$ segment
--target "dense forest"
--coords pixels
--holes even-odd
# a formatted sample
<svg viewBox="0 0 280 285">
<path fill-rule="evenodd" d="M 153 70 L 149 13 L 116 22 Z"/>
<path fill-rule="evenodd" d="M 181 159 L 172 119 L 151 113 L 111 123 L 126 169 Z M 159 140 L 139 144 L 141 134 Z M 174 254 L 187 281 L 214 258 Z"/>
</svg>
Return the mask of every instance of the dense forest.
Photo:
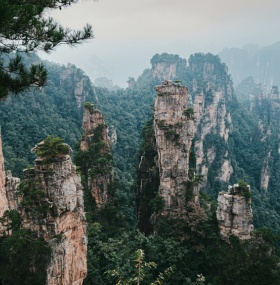
<svg viewBox="0 0 280 285">
<path fill-rule="evenodd" d="M 70 64 L 65 66 L 44 62 L 49 74 L 47 85 L 40 89 L 31 89 L 23 94 L 11 96 L 0 102 L 0 116 L 5 168 L 11 170 L 14 176 L 22 177 L 22 170 L 32 164 L 36 155 L 29 150 L 49 135 L 60 137 L 73 148 L 73 157 L 82 178 L 88 227 L 88 276 L 83 284 L 132 284 L 139 276 L 139 264 L 142 264 L 141 274 L 142 284 L 213 284 L 237 285 L 280 284 L 280 279 L 277 234 L 280 230 L 280 204 L 278 192 L 280 177 L 278 173 L 279 155 L 278 131 L 280 126 L 279 107 L 280 97 L 276 86 L 271 92 L 256 84 L 253 78 L 247 78 L 234 89 L 232 80 L 225 65 L 217 55 L 197 53 L 187 60 L 171 54 L 155 55 L 151 60 L 151 68 L 146 69 L 128 88 L 111 90 L 93 85 L 83 71 Z M 185 211 L 158 220 L 156 224 L 149 224 L 149 217 L 161 209 L 161 200 L 157 193 L 159 182 L 159 175 L 156 163 L 156 151 L 153 124 L 153 102 L 156 95 L 154 86 L 160 84 L 167 72 L 173 81 L 188 87 L 189 94 L 188 103 L 193 113 L 196 128 L 191 150 L 190 168 L 204 180 L 199 185 L 201 207 L 197 207 L 189 198 Z M 252 193 L 253 220 L 256 230 L 251 241 L 241 242 L 233 235 L 228 242 L 221 240 L 215 213 L 217 206 L 216 198 L 220 191 L 226 191 L 229 185 L 243 179 L 251 185 Z M 112 158 L 100 153 L 101 140 L 99 135 L 88 152 L 81 152 L 78 147 L 82 134 L 82 115 L 85 102 L 93 102 L 104 115 L 108 128 Z M 101 207 L 97 207 L 88 187 L 87 173 L 88 169 L 94 170 L 101 159 L 106 160 L 106 170 L 113 168 L 116 174 L 110 185 L 110 199 Z M 143 155 L 153 171 L 149 179 L 145 197 L 136 196 L 140 182 L 139 163 Z M 137 212 L 142 202 L 146 211 L 142 220 L 137 219 Z M 34 55 L 27 61 L 40 62 L 38 56 Z M 215 123 L 211 118 L 214 111 Z M 228 167 L 228 174 L 223 171 Z"/>
</svg>

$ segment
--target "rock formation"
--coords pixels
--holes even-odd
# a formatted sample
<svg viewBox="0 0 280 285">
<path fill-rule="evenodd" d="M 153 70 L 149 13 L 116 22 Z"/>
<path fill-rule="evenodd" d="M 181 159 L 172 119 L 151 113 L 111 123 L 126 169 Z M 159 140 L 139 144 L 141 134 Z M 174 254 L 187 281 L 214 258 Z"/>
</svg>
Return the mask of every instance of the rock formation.
<svg viewBox="0 0 280 285">
<path fill-rule="evenodd" d="M 189 157 L 191 144 L 194 134 L 194 123 L 192 115 L 188 114 L 188 102 L 188 88 L 169 81 L 164 81 L 161 86 L 156 86 L 155 88 L 158 94 L 154 103 L 154 122 L 155 136 L 158 155 L 158 163 L 160 179 L 159 194 L 164 200 L 164 208 L 165 210 L 178 208 L 184 206 L 186 199 L 186 183 L 188 179 Z"/>
<path fill-rule="evenodd" d="M 96 203 L 98 207 L 107 202 L 108 198 L 108 189 L 110 185 L 112 178 L 112 169 L 108 158 L 110 155 L 110 145 L 108 137 L 108 129 L 103 117 L 102 113 L 96 108 L 94 104 L 86 103 L 85 106 L 84 111 L 82 129 L 83 127 L 83 135 L 82 139 L 80 143 L 80 149 L 83 151 L 89 151 L 90 158 L 89 158 L 92 163 L 89 168 L 92 168 L 88 173 L 88 183 L 87 187 L 89 188 Z M 91 145 L 95 152 L 91 152 Z M 102 170 L 106 168 L 106 172 Z"/>
<path fill-rule="evenodd" d="M 209 186 L 209 172 L 215 172 L 215 179 L 226 186 L 229 182 L 233 169 L 229 152 L 226 146 L 228 143 L 229 134 L 232 129 L 232 124 L 231 113 L 226 104 L 232 100 L 233 90 L 230 79 L 226 72 L 226 68 L 216 59 L 213 57 L 216 63 L 210 62 L 206 58 L 201 61 L 195 60 L 190 63 L 190 69 L 195 73 L 199 73 L 204 84 L 204 86 L 198 84 L 195 78 L 193 79 L 192 86 L 193 107 L 196 120 L 195 140 L 196 168 L 196 172 L 204 177 L 204 182 L 199 186 L 207 191 L 214 185 Z M 225 147 L 218 149 L 217 145 L 224 145 Z"/>
<path fill-rule="evenodd" d="M 46 285 L 82 285 L 87 273 L 87 264 L 86 260 L 87 248 L 86 225 L 83 200 L 83 193 L 80 178 L 76 173 L 76 169 L 72 164 L 70 154 L 61 154 L 51 158 L 39 157 L 35 160 L 34 168 L 24 170 L 24 175 L 25 179 L 20 183 L 20 179 L 12 177 L 11 171 L 7 171 L 6 180 L 3 180 L 3 156 L 1 150 L 0 154 L 1 194 L 2 210 L 17 210 L 20 214 L 22 218 L 21 229 L 27 229 L 39 238 L 43 238 L 51 248 L 51 257 L 46 269 Z M 70 146 L 64 145 L 68 149 L 67 153 L 70 153 Z M 11 231 L 4 234 L 12 235 Z M 5 232 L 4 226 L 0 231 Z M 33 268 L 36 272 L 36 263 Z M 5 181 L 5 188 L 2 186 Z"/>
<path fill-rule="evenodd" d="M 65 66 L 60 74 L 59 82 L 60 80 L 60 85 L 63 85 L 66 90 L 67 90 L 69 94 L 74 96 L 78 107 L 81 107 L 83 102 L 85 102 L 85 99 L 92 91 L 91 83 L 89 79 L 84 73 L 82 70 L 77 68 L 73 65 L 68 63 L 66 67 Z"/>
<path fill-rule="evenodd" d="M 228 192 L 220 192 L 218 198 L 218 207 L 216 213 L 217 218 L 220 230 L 220 234 L 223 239 L 227 240 L 231 234 L 235 236 L 242 240 L 250 239 L 253 228 L 252 219 L 253 217 L 251 205 L 250 190 L 250 186 L 243 186 L 239 184 L 235 184 L 234 186 L 229 186 Z"/>
<path fill-rule="evenodd" d="M 6 195 L 8 202 L 8 206 L 9 210 L 17 210 L 19 207 L 19 203 L 20 205 L 21 198 L 18 194 L 18 193 L 17 189 L 20 183 L 20 179 L 16 177 L 13 177 L 11 172 L 9 169 L 6 174 L 6 183 L 5 185 Z"/>
<path fill-rule="evenodd" d="M 80 178 L 76 173 L 76 169 L 72 164 L 70 154 L 63 154 L 49 160 L 39 156 L 35 161 L 35 165 L 33 169 L 28 169 L 24 171 L 25 180 L 21 183 L 26 187 L 25 197 L 32 191 L 40 190 L 41 196 L 40 200 L 36 201 L 30 206 L 25 202 L 20 207 L 23 218 L 23 228 L 29 229 L 39 237 L 43 237 L 51 247 L 51 259 L 47 269 L 46 285 L 82 285 L 87 273 L 86 255 L 87 251 L 86 223 L 84 211 L 83 198 L 83 193 Z"/>
<path fill-rule="evenodd" d="M 277 149 L 280 154 L 279 134 L 280 128 L 280 96 L 279 91 L 277 86 L 273 86 L 272 90 L 267 93 L 266 88 L 258 84 L 255 89 L 250 96 L 250 109 L 253 113 L 259 120 L 258 125 L 258 129 L 260 136 L 261 144 L 263 144 L 263 148 L 262 153 L 266 155 L 260 159 L 262 159 L 262 166 L 260 170 L 260 185 L 257 186 L 261 189 L 265 191 L 269 191 L 271 178 L 275 175 L 273 171 L 279 167 L 273 165 L 274 156 L 276 155 L 274 149 Z"/>
<path fill-rule="evenodd" d="M 137 174 L 137 183 L 138 185 L 136 195 L 136 203 L 137 213 L 138 227 L 140 231 L 148 235 L 154 232 L 154 221 L 155 215 L 162 210 L 162 203 L 162 199 L 159 195 L 159 180 L 160 182 L 158 167 L 158 156 L 155 139 L 155 134 L 153 125 L 153 121 L 149 121 L 143 130 L 143 141 L 142 143 L 145 147 L 144 151 L 142 154 L 138 168 Z M 151 207 L 152 200 L 159 202 L 155 207 Z"/>
<path fill-rule="evenodd" d="M 117 133 L 117 131 L 115 127 L 114 126 L 110 126 L 108 134 L 108 137 L 111 145 L 116 145 L 117 143 L 118 138 Z"/>
<path fill-rule="evenodd" d="M 152 75 L 154 78 L 158 78 L 160 80 L 171 80 L 175 78 L 178 70 L 186 67 L 186 60 L 181 59 L 178 55 L 174 55 L 165 53 L 161 54 L 161 55 L 157 54 L 151 59 L 152 69 Z"/>
<path fill-rule="evenodd" d="M 0 217 L 2 217 L 2 216 L 7 209 L 8 211 L 8 203 L 6 195 L 5 186 L 5 175 L 4 162 L 4 158 L 2 150 L 2 143 L 1 128 L 0 131 Z"/>
<path fill-rule="evenodd" d="M 154 65 L 152 72 L 153 76 L 162 80 L 170 80 L 176 76 L 176 71 L 177 67 L 176 63 L 172 63 L 160 62 Z"/>
</svg>

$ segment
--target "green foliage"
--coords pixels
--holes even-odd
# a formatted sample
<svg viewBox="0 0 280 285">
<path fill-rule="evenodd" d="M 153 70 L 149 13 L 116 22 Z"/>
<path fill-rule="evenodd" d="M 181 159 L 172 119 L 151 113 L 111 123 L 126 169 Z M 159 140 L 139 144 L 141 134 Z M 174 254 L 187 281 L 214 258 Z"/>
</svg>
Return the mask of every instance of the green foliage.
<svg viewBox="0 0 280 285">
<path fill-rule="evenodd" d="M 168 130 L 164 132 L 164 134 L 167 140 L 169 140 L 174 141 L 176 145 L 179 144 L 180 135 L 175 131 L 177 130 L 169 129 Z"/>
<path fill-rule="evenodd" d="M 147 234 L 151 233 L 153 229 L 151 222 L 151 216 L 155 211 L 158 212 L 162 209 L 163 203 L 162 199 L 158 196 L 159 178 L 159 172 L 158 167 L 156 164 L 156 160 L 157 154 L 155 146 L 155 136 L 153 126 L 153 121 L 151 120 L 146 123 L 143 129 L 142 134 L 142 142 L 138 153 L 140 165 L 137 175 L 136 182 L 134 187 L 136 195 L 136 205 L 138 216 L 138 226 L 140 230 Z"/>
<path fill-rule="evenodd" d="M 116 270 L 110 270 L 106 272 L 108 274 L 117 279 L 117 281 L 116 285 L 122 285 L 135 284 L 140 285 L 144 279 L 146 274 L 145 271 L 148 269 L 156 268 L 157 265 L 153 262 L 144 262 L 144 251 L 141 249 L 137 249 L 134 254 L 135 254 L 135 263 L 136 263 L 135 267 L 136 269 L 135 276 L 131 277 L 128 280 L 124 280 Z M 173 271 L 171 267 L 167 269 L 164 272 L 159 274 L 159 275 L 154 282 L 150 283 L 150 285 L 160 285 L 164 284 L 165 277 L 170 277 Z"/>
<path fill-rule="evenodd" d="M 246 201 L 247 201 L 252 197 L 250 187 L 247 182 L 243 180 L 239 180 L 238 182 L 238 186 L 236 187 L 231 188 L 231 194 L 234 195 L 240 195 L 245 197 Z"/>
<path fill-rule="evenodd" d="M 48 213 L 50 213 L 50 206 L 46 198 L 46 194 L 44 190 L 39 188 L 41 183 L 36 183 L 33 179 L 29 179 L 27 180 L 22 181 L 18 187 L 18 192 L 22 199 L 20 203 L 20 206 L 25 210 L 26 214 L 33 218 L 38 218 L 42 219 L 46 218 Z"/>
<path fill-rule="evenodd" d="M 169 53 L 164 53 L 160 55 L 158 54 L 154 55 L 150 61 L 153 67 L 158 63 L 178 64 L 185 65 L 186 65 L 186 60 L 181 59 L 178 55 L 168 54 Z"/>
<path fill-rule="evenodd" d="M 0 116 L 3 147 L 3 151 L 5 159 L 5 168 L 11 170 L 16 177 L 22 177 L 22 170 L 33 163 L 36 156 L 29 151 L 37 143 L 43 140 L 50 134 L 54 137 L 59 137 L 65 140 L 66 143 L 73 147 L 75 142 L 81 137 L 82 108 L 78 108 L 74 94 L 75 85 L 72 83 L 67 84 L 61 81 L 57 81 L 59 74 L 68 71 L 65 67 L 47 63 L 43 63 L 49 70 L 49 80 L 48 84 L 42 91 L 38 90 L 21 95 L 8 97 L 9 99 L 0 101 Z M 90 84 L 89 79 L 78 72 L 78 69 L 74 68 L 71 70 L 75 75 L 76 80 L 84 80 L 85 91 L 86 89 L 89 96 L 93 96 L 93 91 L 85 88 Z M 30 62 L 34 57 L 30 57 Z"/>
<path fill-rule="evenodd" d="M 106 144 L 103 140 L 103 133 L 107 126 L 102 124 L 100 124 L 92 131 L 94 135 L 89 142 L 89 146 L 88 150 L 83 151 L 79 150 L 79 146 L 77 144 L 76 154 L 75 152 L 74 160 L 76 164 L 79 168 L 84 179 L 84 184 L 87 185 L 88 181 L 88 176 L 95 178 L 98 174 L 105 175 L 110 173 L 112 166 L 111 161 L 112 157 L 107 148 Z"/>
<path fill-rule="evenodd" d="M 85 102 L 84 104 L 84 108 L 88 109 L 91 114 L 92 114 L 96 107 L 96 105 L 92 103 L 88 102 Z"/>
<path fill-rule="evenodd" d="M 194 112 L 193 108 L 190 107 L 188 108 L 183 112 L 186 117 L 191 120 L 195 120 Z"/>
<path fill-rule="evenodd" d="M 1 238 L 0 247 L 0 280 L 3 284 L 12 285 L 44 285 L 46 281 L 46 268 L 50 259 L 51 249 L 42 238 L 38 238 L 27 230 L 18 229 L 13 231 L 12 235 Z"/>
<path fill-rule="evenodd" d="M 155 95 L 153 86 L 160 83 L 158 79 L 153 79 L 151 70 L 146 70 L 129 89 L 113 92 L 103 88 L 95 88 L 95 95 L 89 86 L 86 101 L 94 101 L 97 97 L 99 105 L 111 128 L 115 128 L 117 133 L 117 143 L 112 146 L 113 159 L 118 175 L 126 187 L 111 185 L 115 195 L 114 200 L 99 210 L 95 209 L 90 193 L 85 191 L 86 208 L 89 224 L 88 233 L 89 237 L 88 252 L 88 277 L 84 284 L 113 285 L 112 281 L 103 272 L 116 269 L 124 278 L 130 278 L 134 261 L 128 258 L 136 250 L 141 248 L 145 251 L 147 262 L 154 261 L 158 266 L 155 272 L 147 272 L 145 285 L 153 282 L 158 274 L 171 266 L 175 266 L 175 274 L 165 284 L 187 285 L 197 281 L 197 274 L 202 274 L 206 279 L 205 283 L 215 285 L 250 285 L 279 284 L 279 259 L 274 249 L 262 241 L 240 244 L 233 238 L 230 245 L 224 242 L 219 238 L 217 222 L 215 217 L 214 208 L 202 213 L 190 205 L 174 222 L 162 219 L 158 221 L 157 235 L 151 235 L 151 217 L 154 211 L 161 211 L 161 200 L 158 196 L 159 172 L 156 163 L 156 153 L 152 127 L 152 121 L 144 127 L 142 142 L 138 158 L 136 154 L 141 138 L 140 133 L 145 121 L 150 117 L 152 111 L 151 104 Z M 18 96 L 16 101 L 13 97 L 0 104 L 0 115 L 6 163 L 13 171 L 18 172 L 26 164 L 30 164 L 33 158 L 29 153 L 30 148 L 49 134 L 62 137 L 71 145 L 80 137 L 81 111 L 77 106 L 72 82 L 61 84 L 58 79 L 61 72 L 65 71 L 65 67 L 49 65 L 50 84 L 41 92 L 28 93 L 23 96 Z M 253 202 L 255 222 L 259 225 L 270 224 L 279 229 L 279 200 L 277 195 L 280 162 L 278 150 L 272 141 L 277 142 L 276 135 L 261 143 L 257 120 L 233 97 L 232 102 L 225 102 L 232 116 L 233 128 L 229 134 L 228 145 L 219 135 L 209 134 L 204 139 L 204 153 L 212 147 L 216 147 L 216 156 L 209 168 L 206 190 L 214 196 L 221 190 L 225 190 L 226 185 L 219 182 L 216 178 L 226 156 L 232 160 L 233 172 L 230 183 L 233 183 L 246 175 L 250 176 L 249 185 L 259 185 L 260 179 L 259 175 L 266 147 L 273 145 L 270 162 L 275 170 L 271 175 L 269 191 L 262 195 L 254 188 Z M 182 84 L 187 84 L 192 95 L 193 82 L 196 82 L 198 92 L 204 91 L 207 102 L 211 102 L 216 83 L 227 92 L 226 87 L 228 80 L 224 67 L 215 56 L 195 55 L 190 60 L 190 67 L 177 64 L 177 76 L 182 79 Z M 96 175 L 95 171 L 87 172 L 92 164 L 100 167 L 101 173 L 107 173 L 106 163 L 110 158 L 98 156 L 98 151 L 104 147 L 104 143 L 93 141 L 92 154 L 76 152 L 81 163 L 77 163 L 84 182 L 88 175 Z M 134 210 L 134 194 L 128 189 L 132 183 L 133 172 L 141 156 L 145 158 L 146 166 L 141 173 L 137 173 L 137 183 L 132 187 L 136 194 L 137 211 Z M 214 67 L 213 75 L 204 72 L 208 77 L 204 78 L 202 70 L 208 66 L 209 61 Z M 136 211 L 139 216 L 139 227 L 146 237 L 134 228 Z M 38 198 L 41 194 L 36 192 L 32 195 L 31 203 Z M 191 168 L 195 168 L 195 157 L 191 155 Z M 269 108 L 265 109 L 263 117 L 272 122 L 267 116 Z M 209 90 L 208 82 L 213 83 Z M 78 76 L 84 76 L 80 70 Z M 142 181 L 142 189 L 138 188 Z M 163 121 L 162 128 L 166 127 Z M 15 222 L 12 227 L 17 227 Z"/>
<path fill-rule="evenodd" d="M 38 144 L 34 149 L 37 155 L 43 158 L 48 160 L 51 159 L 58 157 L 62 155 L 65 155 L 70 153 L 70 149 L 67 145 L 63 143 L 63 140 L 58 137 L 48 136 L 49 137 L 45 138 L 43 142 Z"/>
<path fill-rule="evenodd" d="M 4 216 L 0 217 L 0 224 L 4 226 L 7 230 L 9 233 L 10 229 L 12 231 L 19 230 L 22 220 L 21 216 L 19 212 L 15 210 L 6 210 L 3 215 Z"/>
<path fill-rule="evenodd" d="M 15 57 L 8 58 L 12 52 L 21 52 L 28 53 L 37 50 L 42 50 L 46 52 L 50 52 L 58 45 L 64 43 L 72 45 L 80 43 L 85 40 L 93 37 L 91 26 L 88 25 L 84 27 L 83 31 L 73 31 L 60 25 L 52 18 L 47 18 L 43 16 L 45 11 L 51 9 L 60 9 L 65 6 L 73 4 L 77 0 L 63 1 L 58 0 L 54 1 L 44 0 L 39 2 L 29 1 L 17 1 L 2 0 L 0 4 L 0 12 L 1 16 L 0 23 L 0 80 L 0 99 L 6 96 L 11 92 L 19 93 L 31 86 L 45 86 L 47 73 L 46 69 L 40 64 L 33 65 L 29 68 L 24 65 L 21 58 L 17 53 Z"/>
<path fill-rule="evenodd" d="M 279 235 L 275 234 L 272 230 L 272 229 L 265 227 L 261 227 L 254 231 L 254 236 L 262 238 L 265 242 L 272 245 L 277 241 L 279 241 Z"/>
<path fill-rule="evenodd" d="M 155 198 L 151 199 L 150 204 L 149 202 L 149 206 L 151 206 L 151 207 L 153 211 L 153 212 L 158 213 L 162 212 L 162 211 L 164 208 L 164 203 L 165 203 L 163 198 L 161 196 L 157 195 Z"/>
</svg>

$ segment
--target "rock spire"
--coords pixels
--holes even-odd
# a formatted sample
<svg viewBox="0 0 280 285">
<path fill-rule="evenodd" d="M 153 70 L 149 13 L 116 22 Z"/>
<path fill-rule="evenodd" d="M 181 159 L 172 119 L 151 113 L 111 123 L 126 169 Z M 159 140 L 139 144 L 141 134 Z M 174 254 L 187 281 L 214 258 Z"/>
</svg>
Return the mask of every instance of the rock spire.
<svg viewBox="0 0 280 285">
<path fill-rule="evenodd" d="M 112 169 L 110 159 L 111 159 L 110 150 L 110 144 L 108 136 L 108 128 L 106 124 L 103 116 L 101 112 L 96 108 L 95 104 L 85 103 L 84 107 L 83 122 L 82 126 L 83 130 L 83 135 L 82 139 L 80 143 L 80 149 L 83 151 L 88 152 L 87 160 L 90 161 L 90 165 L 88 167 L 86 175 L 88 176 L 87 187 L 89 188 L 97 206 L 98 207 L 107 202 L 109 198 L 109 190 L 110 184 L 112 180 Z"/>
<path fill-rule="evenodd" d="M 5 186 L 5 175 L 4 162 L 4 158 L 2 150 L 2 144 L 1 127 L 0 129 L 0 217 L 3 215 L 6 210 L 8 210 L 8 203 L 6 195 Z"/>
<path fill-rule="evenodd" d="M 34 168 L 25 170 L 24 173 L 25 178 L 22 184 L 32 189 L 40 189 L 43 196 L 41 203 L 43 203 L 39 209 L 37 215 L 32 215 L 32 211 L 26 211 L 25 205 L 21 206 L 21 210 L 23 217 L 23 227 L 29 229 L 47 241 L 51 247 L 51 259 L 47 269 L 46 285 L 82 285 L 87 273 L 87 265 L 86 260 L 87 248 L 86 225 L 82 187 L 80 178 L 76 173 L 76 169 L 73 165 L 69 154 L 61 154 L 56 157 L 51 159 L 39 157 L 35 160 Z M 43 212 L 40 211 L 44 208 Z"/>
<path fill-rule="evenodd" d="M 220 192 L 218 198 L 218 207 L 216 213 L 217 219 L 219 224 L 220 232 L 221 237 L 226 240 L 232 235 L 236 236 L 242 240 L 250 239 L 253 228 L 252 219 L 253 217 L 251 205 L 250 190 L 250 186 L 248 185 L 236 184 L 229 187 L 228 192 Z"/>
<path fill-rule="evenodd" d="M 188 179 L 189 161 L 189 157 L 191 145 L 194 134 L 194 123 L 192 109 L 188 107 L 188 88 L 172 81 L 163 81 L 161 85 L 155 87 L 157 94 L 154 104 L 154 122 L 155 136 L 158 155 L 158 163 L 160 179 L 159 194 L 164 199 L 164 210 L 175 209 L 184 206 L 186 199 L 186 183 Z"/>
</svg>

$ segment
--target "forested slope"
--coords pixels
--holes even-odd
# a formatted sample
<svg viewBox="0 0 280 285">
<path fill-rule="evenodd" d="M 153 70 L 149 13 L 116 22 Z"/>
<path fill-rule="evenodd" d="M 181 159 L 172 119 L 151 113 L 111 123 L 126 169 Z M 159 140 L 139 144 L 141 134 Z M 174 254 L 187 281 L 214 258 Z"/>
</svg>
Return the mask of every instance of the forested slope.
<svg viewBox="0 0 280 285">
<path fill-rule="evenodd" d="M 141 140 L 140 136 L 142 128 L 152 115 L 152 104 L 155 95 L 154 86 L 158 84 L 164 79 L 178 80 L 189 89 L 189 105 L 193 107 L 196 113 L 196 135 L 194 139 L 194 149 L 197 161 L 197 172 L 204 176 L 204 183 L 201 190 L 215 197 L 219 191 L 226 190 L 229 183 L 233 183 L 245 177 L 252 188 L 253 196 L 254 221 L 256 226 L 270 225 L 276 230 L 280 229 L 278 224 L 279 216 L 277 197 L 279 181 L 277 171 L 278 156 L 277 145 L 272 145 L 269 140 L 277 141 L 276 120 L 268 122 L 268 118 L 276 118 L 276 108 L 270 109 L 265 100 L 254 113 L 249 101 L 239 103 L 240 98 L 246 98 L 245 94 L 237 98 L 233 89 L 231 80 L 226 67 L 219 58 L 210 54 L 196 54 L 191 56 L 188 62 L 176 55 L 163 54 L 154 56 L 151 60 L 152 68 L 146 69 L 143 73 L 129 88 L 113 91 L 93 86 L 87 76 L 79 69 L 72 65 L 64 66 L 48 63 L 49 79 L 47 86 L 40 90 L 32 90 L 21 95 L 12 96 L 0 102 L 0 115 L 4 153 L 6 164 L 6 169 L 11 169 L 14 175 L 21 176 L 21 171 L 31 163 L 33 155 L 30 151 L 34 144 L 43 139 L 49 134 L 63 138 L 73 149 L 81 134 L 82 108 L 84 102 L 95 102 L 104 115 L 109 127 L 112 144 L 113 161 L 118 176 L 129 195 L 134 196 L 130 190 L 137 165 L 137 152 Z M 269 167 L 269 185 L 266 191 L 262 191 L 261 180 L 265 171 L 263 162 L 268 159 Z M 264 140 L 264 134 L 259 125 L 259 119 L 262 119 L 262 125 L 266 128 L 271 125 L 272 134 Z M 252 93 L 249 89 L 242 92 Z M 39 61 L 36 56 L 32 61 Z M 274 115 L 270 114 L 272 110 Z"/>
</svg>

